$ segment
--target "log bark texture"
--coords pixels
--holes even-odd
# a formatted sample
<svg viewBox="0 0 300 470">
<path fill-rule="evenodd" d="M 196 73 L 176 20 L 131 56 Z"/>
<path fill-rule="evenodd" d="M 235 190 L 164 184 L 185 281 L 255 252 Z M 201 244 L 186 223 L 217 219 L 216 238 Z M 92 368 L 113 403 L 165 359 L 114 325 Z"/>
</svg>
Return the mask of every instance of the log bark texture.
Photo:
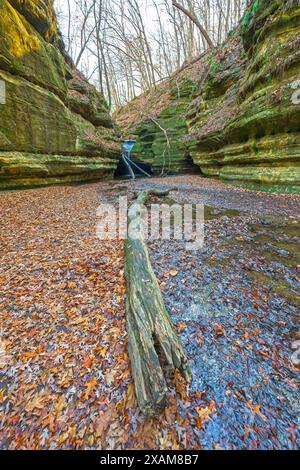
<svg viewBox="0 0 300 470">
<path fill-rule="evenodd" d="M 131 237 L 129 232 L 125 246 L 127 293 L 126 309 L 127 313 L 127 327 L 129 339 L 129 352 L 138 403 L 143 413 L 148 416 L 157 415 L 166 406 L 167 385 L 163 370 L 160 363 L 158 352 L 163 355 L 165 360 L 172 370 L 178 369 L 186 380 L 190 383 L 191 375 L 187 360 L 180 341 L 166 309 L 157 279 L 152 268 L 146 243 L 142 232 L 139 237 Z M 140 192 L 135 203 L 128 210 L 128 226 L 133 223 L 136 225 L 141 224 L 141 205 L 145 204 L 149 196 L 153 194 L 160 196 L 169 194 L 169 191 L 148 190 Z"/>
</svg>

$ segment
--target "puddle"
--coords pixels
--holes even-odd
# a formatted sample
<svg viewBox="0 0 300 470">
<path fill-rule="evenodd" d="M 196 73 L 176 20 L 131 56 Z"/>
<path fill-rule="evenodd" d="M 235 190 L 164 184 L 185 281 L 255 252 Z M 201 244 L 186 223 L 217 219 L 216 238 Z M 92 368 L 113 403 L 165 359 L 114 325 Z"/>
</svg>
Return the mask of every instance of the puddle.
<svg viewBox="0 0 300 470">
<path fill-rule="evenodd" d="M 240 210 L 204 205 L 204 211 L 205 221 L 209 220 L 218 219 L 224 217 L 238 217 L 242 214 Z M 158 204 L 165 204 L 170 206 L 175 205 L 182 204 L 182 202 L 177 201 L 173 198 L 168 197 L 158 198 L 154 196 L 153 199 Z M 190 201 L 191 202 L 186 201 L 185 204 L 192 204 L 195 212 L 195 207 L 197 203 Z"/>
<path fill-rule="evenodd" d="M 229 246 L 229 250 L 236 250 L 244 260 L 253 260 L 252 265 L 250 269 L 245 269 L 245 273 L 253 279 L 258 284 L 266 288 L 271 292 L 279 295 L 289 303 L 295 306 L 300 306 L 299 275 L 300 257 L 300 225 L 297 220 L 283 219 L 272 217 L 265 217 L 260 219 L 260 223 L 252 224 L 248 224 L 248 238 L 240 239 L 235 237 L 227 238 L 224 242 Z M 213 265 L 218 266 L 217 261 Z"/>
<path fill-rule="evenodd" d="M 251 277 L 256 283 L 268 288 L 270 294 L 274 293 L 279 295 L 287 301 L 291 305 L 295 306 L 300 307 L 300 290 L 293 289 L 290 284 L 286 281 L 284 277 L 279 277 L 275 278 L 261 272 L 252 270 L 248 272 L 246 269 L 245 273 Z"/>
<path fill-rule="evenodd" d="M 204 208 L 205 220 L 209 220 L 218 219 L 223 217 L 227 217 L 231 218 L 234 217 L 238 217 L 241 215 L 241 211 L 235 209 L 219 208 L 214 207 L 210 206 L 205 206 Z"/>
<path fill-rule="evenodd" d="M 299 406 L 297 383 L 298 370 L 291 361 L 294 341 L 300 337 L 298 316 L 300 301 L 297 289 L 299 285 L 299 249 L 300 223 L 286 212 L 282 218 L 263 215 L 264 201 L 258 206 L 249 202 L 249 212 L 244 202 L 241 211 L 217 206 L 212 199 L 205 207 L 205 244 L 202 250 L 187 252 L 179 242 L 156 242 L 150 246 L 151 261 L 159 278 L 163 280 L 163 294 L 166 305 L 174 324 L 180 326 L 179 333 L 193 373 L 191 392 L 196 394 L 198 406 L 211 411 L 209 418 L 201 429 L 196 430 L 203 449 L 212 449 L 216 444 L 223 449 L 249 448 L 270 449 L 289 449 L 296 446 L 294 434 L 289 431 L 298 422 Z M 176 204 L 176 194 L 173 198 L 157 199 L 157 203 Z M 168 269 L 176 269 L 176 277 L 168 276 Z M 275 199 L 274 207 L 279 203 Z"/>
<path fill-rule="evenodd" d="M 206 205 L 204 209 L 205 221 L 220 220 L 217 228 L 221 233 L 214 242 L 214 253 L 208 241 L 206 245 L 209 255 L 204 258 L 205 265 L 213 269 L 219 269 L 224 272 L 231 266 L 235 266 L 238 270 L 242 267 L 244 275 L 249 276 L 253 281 L 269 291 L 279 295 L 293 306 L 300 306 L 296 272 L 300 265 L 300 251 L 299 247 L 300 223 L 296 220 L 269 216 L 259 217 L 257 222 L 251 223 L 251 214 L 237 210 Z M 220 314 L 219 310 L 215 311 L 200 298 L 190 307 L 187 314 L 192 318 L 197 314 L 214 316 Z M 154 198 L 159 203 L 163 203 L 171 206 L 179 203 L 173 198 Z M 245 215 L 242 222 L 243 230 L 239 228 L 240 215 Z M 174 218 L 171 216 L 171 224 L 173 228 Z M 250 266 L 246 263 L 250 259 Z"/>
<path fill-rule="evenodd" d="M 213 295 L 217 288 L 216 284 L 212 284 L 201 289 L 199 291 L 193 298 L 192 302 L 189 307 L 184 313 L 182 319 L 184 321 L 197 321 L 200 317 L 212 320 L 222 317 L 227 315 L 227 310 L 224 306 L 213 303 L 209 301 L 212 295 Z"/>
</svg>

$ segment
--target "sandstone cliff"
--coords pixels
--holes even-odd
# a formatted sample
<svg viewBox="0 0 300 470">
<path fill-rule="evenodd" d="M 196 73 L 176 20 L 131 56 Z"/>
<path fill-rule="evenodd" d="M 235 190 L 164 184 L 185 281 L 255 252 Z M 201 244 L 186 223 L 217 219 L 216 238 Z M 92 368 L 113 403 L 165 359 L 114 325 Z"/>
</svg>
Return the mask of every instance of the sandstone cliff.
<svg viewBox="0 0 300 470">
<path fill-rule="evenodd" d="M 184 67 L 172 76 L 170 80 L 165 80 L 155 88 L 137 98 L 116 112 L 114 117 L 123 133 L 124 138 L 136 138 L 137 142 L 133 150 L 133 158 L 140 159 L 151 165 L 154 173 L 161 174 L 183 173 L 198 170 L 193 163 L 184 139 L 188 132 L 186 113 L 193 97 L 194 84 L 202 70 L 204 59 L 192 65 Z"/>
<path fill-rule="evenodd" d="M 230 36 L 223 46 L 208 53 L 196 63 L 174 75 L 170 80 L 149 93 L 151 99 L 138 118 L 124 124 L 124 116 L 138 108 L 138 101 L 145 101 L 145 96 L 136 100 L 118 113 L 117 120 L 125 132 L 137 135 L 138 141 L 136 151 L 138 158 L 146 158 L 155 166 L 161 168 L 161 156 L 166 144 L 166 134 L 152 122 L 152 115 L 170 135 L 169 148 L 170 152 L 169 169 L 171 173 L 182 172 L 189 155 L 204 175 L 217 176 L 228 182 L 251 188 L 295 192 L 300 192 L 300 101 L 296 91 L 300 89 L 300 6 L 298 0 L 254 0 L 245 15 L 243 22 Z"/>
<path fill-rule="evenodd" d="M 224 180 L 258 189 L 265 184 L 271 184 L 280 190 L 300 191 L 300 103 L 295 97 L 295 90 L 300 89 L 300 10 L 299 1 L 271 0 L 256 0 L 247 11 L 235 47 L 228 48 L 227 44 L 210 58 L 210 66 L 206 80 L 198 85 L 187 116 L 189 131 L 188 144 L 194 162 L 198 164 L 204 174 L 220 176 Z"/>
<path fill-rule="evenodd" d="M 65 53 L 57 28 L 57 23 L 53 7 L 53 0 L 0 0 L 0 79 L 2 94 L 5 85 L 5 103 L 0 105 L 0 189 L 32 186 L 97 179 L 112 176 L 120 153 L 119 143 L 103 97 L 85 79 L 74 67 Z"/>
</svg>

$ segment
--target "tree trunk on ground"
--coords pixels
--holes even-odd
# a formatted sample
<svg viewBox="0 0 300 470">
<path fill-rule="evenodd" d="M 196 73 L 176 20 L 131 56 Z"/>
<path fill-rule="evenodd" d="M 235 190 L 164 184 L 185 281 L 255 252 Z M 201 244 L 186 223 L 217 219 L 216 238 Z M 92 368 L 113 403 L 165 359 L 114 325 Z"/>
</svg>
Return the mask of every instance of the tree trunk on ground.
<svg viewBox="0 0 300 470">
<path fill-rule="evenodd" d="M 140 408 L 145 415 L 150 416 L 158 414 L 166 405 L 167 386 L 165 377 L 160 362 L 158 352 L 160 352 L 172 370 L 178 369 L 186 380 L 190 383 L 191 375 L 181 343 L 165 307 L 157 279 L 152 268 L 146 243 L 142 233 L 137 237 L 130 237 L 130 230 L 125 244 L 127 299 L 126 307 L 127 315 L 127 326 L 129 341 L 129 352 L 137 397 Z M 152 193 L 161 196 L 170 193 L 151 189 L 139 193 L 137 200 L 130 208 L 128 212 L 128 227 L 141 226 L 142 222 L 141 213 L 141 207 Z"/>
</svg>

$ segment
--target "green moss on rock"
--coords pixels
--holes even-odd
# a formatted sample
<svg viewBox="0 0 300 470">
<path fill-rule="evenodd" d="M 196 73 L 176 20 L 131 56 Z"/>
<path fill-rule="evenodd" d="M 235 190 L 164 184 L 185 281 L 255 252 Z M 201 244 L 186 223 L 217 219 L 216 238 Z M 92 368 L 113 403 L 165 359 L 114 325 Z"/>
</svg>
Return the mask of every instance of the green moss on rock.
<svg viewBox="0 0 300 470">
<path fill-rule="evenodd" d="M 199 76 L 207 62 L 207 56 L 202 59 L 192 64 L 186 64 L 169 78 L 147 92 L 133 100 L 115 113 L 114 117 L 123 134 L 123 138 L 135 138 L 137 142 L 133 149 L 133 158 L 143 161 L 151 165 L 155 174 L 171 174 L 200 171 L 193 163 L 185 140 L 188 130 L 186 114 L 193 96 L 195 85 Z"/>
<path fill-rule="evenodd" d="M 190 157 L 205 176 L 217 176 L 228 182 L 257 189 L 295 192 L 300 192 L 299 162 L 300 158 L 300 8 L 298 0 L 253 0 L 247 9 L 242 24 L 221 47 L 209 52 L 200 60 L 193 65 L 175 73 L 171 79 L 137 99 L 116 114 L 125 137 L 136 136 L 137 143 L 134 149 L 134 156 L 151 164 L 156 172 L 182 172 L 188 170 Z M 169 147 L 163 129 L 168 133 Z"/>
<path fill-rule="evenodd" d="M 240 40 L 235 47 L 230 48 L 222 62 L 222 66 L 211 68 L 204 85 L 198 89 L 187 115 L 189 130 L 189 148 L 194 161 L 201 169 L 204 174 L 220 176 L 223 180 L 237 184 L 266 188 L 266 184 L 300 193 L 300 176 L 299 172 L 300 150 L 300 105 L 292 99 L 297 81 L 300 77 L 300 8 L 297 2 L 269 1 L 260 0 L 252 3 L 246 14 Z M 244 51 L 242 43 L 247 51 L 246 61 Z M 224 47 L 228 51 L 228 42 Z"/>
<path fill-rule="evenodd" d="M 133 158 L 144 161 L 152 166 L 154 173 L 173 174 L 195 171 L 195 167 L 189 155 L 188 149 L 184 140 L 188 131 L 185 115 L 192 96 L 194 85 L 193 81 L 187 77 L 182 76 L 177 79 L 172 79 L 168 84 L 166 105 L 161 112 L 149 111 L 154 117 L 146 117 L 138 125 L 134 123 L 130 130 L 130 134 L 136 138 L 137 142 L 133 150 Z"/>
<path fill-rule="evenodd" d="M 120 152 L 120 145 L 104 99 L 71 64 L 71 60 L 65 55 L 57 27 L 52 0 L 39 0 L 23 2 L 16 0 L 0 0 L 0 79 L 5 83 L 7 103 L 0 105 L 0 189 L 78 181 L 96 179 L 113 175 Z"/>
<path fill-rule="evenodd" d="M 19 152 L 0 152 L 0 189 L 4 189 L 27 188 L 37 186 L 93 180 L 110 177 L 115 168 L 115 160 L 110 158 L 96 157 L 61 155 L 38 154 Z"/>
</svg>

